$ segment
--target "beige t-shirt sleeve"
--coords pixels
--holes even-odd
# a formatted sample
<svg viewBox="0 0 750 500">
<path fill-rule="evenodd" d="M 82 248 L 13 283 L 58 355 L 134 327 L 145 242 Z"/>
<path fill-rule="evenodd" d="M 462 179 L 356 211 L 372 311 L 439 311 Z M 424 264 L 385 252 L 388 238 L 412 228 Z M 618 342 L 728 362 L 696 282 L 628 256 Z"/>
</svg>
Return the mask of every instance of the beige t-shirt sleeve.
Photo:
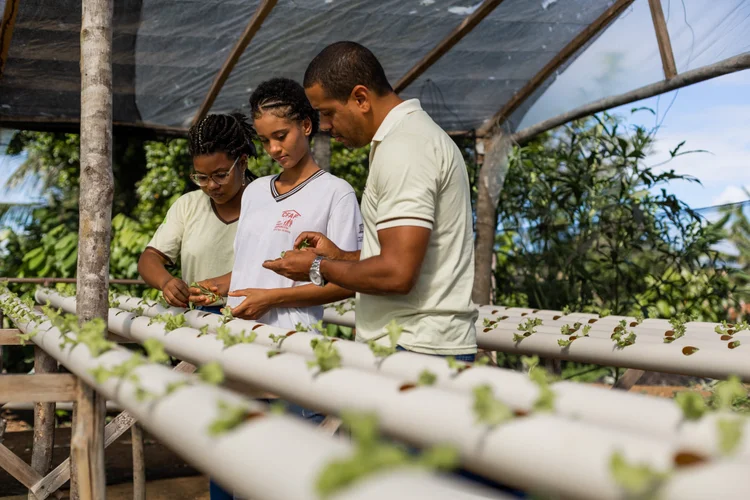
<svg viewBox="0 0 750 500">
<path fill-rule="evenodd" d="M 173 265 L 179 256 L 183 238 L 185 226 L 185 197 L 183 196 L 176 201 L 169 209 L 163 222 L 157 229 L 147 246 L 156 250 L 168 258 Z"/>
<path fill-rule="evenodd" d="M 409 135 L 390 138 L 377 146 L 376 152 L 378 169 L 375 176 L 375 186 L 377 202 L 376 230 L 380 230 L 401 226 L 417 226 L 432 230 L 435 217 L 435 202 L 437 195 L 439 166 L 427 156 L 419 138 Z"/>
</svg>

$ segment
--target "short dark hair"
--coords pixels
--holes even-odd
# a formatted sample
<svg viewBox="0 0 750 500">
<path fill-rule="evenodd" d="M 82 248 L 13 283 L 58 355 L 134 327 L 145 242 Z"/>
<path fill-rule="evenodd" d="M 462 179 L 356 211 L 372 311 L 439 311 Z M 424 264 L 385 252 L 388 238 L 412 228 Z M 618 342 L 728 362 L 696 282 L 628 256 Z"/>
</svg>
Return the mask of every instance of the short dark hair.
<svg viewBox="0 0 750 500">
<path fill-rule="evenodd" d="M 332 44 L 323 49 L 309 64 L 304 76 L 304 87 L 309 88 L 316 84 L 320 85 L 329 97 L 343 102 L 347 100 L 355 86 L 363 85 L 378 95 L 383 96 L 393 92 L 393 88 L 388 81 L 382 66 L 374 54 L 367 48 L 355 42 L 347 41 L 340 41 Z"/>
<path fill-rule="evenodd" d="M 312 126 L 311 138 L 317 133 L 319 126 L 319 116 L 308 100 L 303 87 L 299 83 L 287 78 L 274 78 L 263 82 L 254 90 L 250 97 L 250 108 L 254 119 L 259 118 L 263 112 L 271 111 L 282 117 L 297 121 L 301 121 L 306 118 L 310 119 Z"/>
<path fill-rule="evenodd" d="M 255 136 L 255 131 L 244 114 L 236 112 L 229 114 L 210 114 L 191 127 L 189 131 L 189 151 L 192 156 L 206 155 L 221 152 L 234 159 L 244 155 L 251 157 L 257 157 L 257 152 L 253 140 Z"/>
</svg>

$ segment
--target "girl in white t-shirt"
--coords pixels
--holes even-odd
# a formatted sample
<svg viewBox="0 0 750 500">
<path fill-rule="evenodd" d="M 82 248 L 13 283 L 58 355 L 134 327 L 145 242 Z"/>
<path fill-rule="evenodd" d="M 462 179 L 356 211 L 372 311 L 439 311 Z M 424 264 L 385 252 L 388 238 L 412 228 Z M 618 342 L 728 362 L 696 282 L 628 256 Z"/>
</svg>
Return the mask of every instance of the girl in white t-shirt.
<svg viewBox="0 0 750 500">
<path fill-rule="evenodd" d="M 262 267 L 263 261 L 277 259 L 282 252 L 293 248 L 296 237 L 304 231 L 320 231 L 343 249 L 354 251 L 360 249 L 362 238 L 362 221 L 355 193 L 348 183 L 320 169 L 311 154 L 310 139 L 318 129 L 318 115 L 309 102 L 301 85 L 289 79 L 277 78 L 261 83 L 251 95 L 250 105 L 256 133 L 265 150 L 282 168 L 281 174 L 259 178 L 247 187 L 243 194 L 240 218 L 234 245 L 235 260 L 232 272 L 206 281 L 202 285 L 228 298 L 234 317 L 257 320 L 269 325 L 292 329 L 298 324 L 308 326 L 322 319 L 322 305 L 353 296 L 352 292 L 334 285 L 299 284 Z M 203 299 L 198 288 L 192 288 L 190 300 L 200 304 Z"/>
<path fill-rule="evenodd" d="M 200 189 L 183 195 L 175 201 L 139 259 L 138 272 L 149 285 L 162 291 L 165 300 L 171 305 L 186 308 L 189 295 L 188 283 L 204 280 L 231 271 L 234 259 L 233 244 L 238 225 L 242 195 L 245 189 L 255 178 L 247 168 L 248 158 L 257 156 L 253 141 L 254 133 L 245 116 L 239 113 L 228 115 L 208 115 L 189 130 L 189 148 L 193 161 L 194 171 L 189 177 Z M 171 275 L 167 268 L 174 265 L 180 258 L 182 279 Z"/>
</svg>

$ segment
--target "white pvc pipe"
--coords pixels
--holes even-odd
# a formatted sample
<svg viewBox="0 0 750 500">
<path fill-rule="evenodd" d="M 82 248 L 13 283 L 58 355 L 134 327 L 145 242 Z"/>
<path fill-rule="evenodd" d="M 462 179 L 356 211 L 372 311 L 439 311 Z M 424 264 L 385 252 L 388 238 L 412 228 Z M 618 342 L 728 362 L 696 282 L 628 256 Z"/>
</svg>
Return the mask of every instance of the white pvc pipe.
<svg viewBox="0 0 750 500">
<path fill-rule="evenodd" d="M 111 310 L 110 327 L 115 333 L 142 341 L 152 337 L 162 340 L 168 351 L 177 357 L 198 364 L 215 359 L 221 361 L 229 376 L 275 393 L 303 405 L 328 413 L 340 411 L 345 403 L 371 408 L 385 416 L 384 427 L 392 435 L 420 445 L 435 444 L 420 426 L 412 430 L 400 422 L 414 420 L 410 414 L 402 413 L 404 396 L 395 390 L 404 383 L 416 381 L 421 371 L 426 368 L 436 375 L 440 387 L 465 394 L 481 384 L 490 384 L 499 398 L 517 410 L 528 412 L 538 396 L 538 389 L 525 375 L 508 370 L 486 367 L 474 367 L 455 377 L 443 359 L 406 352 L 395 353 L 380 364 L 366 345 L 340 340 L 336 342 L 344 367 L 315 377 L 305 365 L 305 360 L 291 354 L 267 359 L 268 347 L 273 343 L 267 338 L 268 332 L 284 333 L 286 331 L 239 320 L 227 324 L 235 333 L 243 326 L 252 326 L 259 335 L 256 344 L 246 344 L 222 351 L 222 344 L 209 335 L 199 338 L 196 330 L 184 328 L 165 334 L 161 323 L 147 326 L 148 318 L 137 318 Z M 716 455 L 720 453 L 716 432 L 716 416 L 709 416 L 698 422 L 683 422 L 681 410 L 670 400 L 570 383 L 562 382 L 554 385 L 557 414 L 607 427 L 676 442 L 679 448 L 706 455 Z M 300 332 L 287 338 L 282 345 L 283 350 L 309 357 L 312 353 L 308 342 L 316 335 Z M 209 325 L 220 318 L 216 315 L 204 317 L 191 311 L 189 317 Z M 346 368 L 347 365 L 396 378 L 388 381 L 380 377 Z M 460 436 L 462 431 L 449 425 L 442 430 L 450 436 Z M 740 454 L 750 456 L 750 438 L 741 445 Z M 447 408 L 437 407 L 434 412 L 451 414 L 452 402 Z M 40 296 L 56 302 L 56 296 Z M 75 304 L 67 300 L 67 307 L 74 309 Z M 264 336 L 266 348 L 259 346 Z M 394 406 L 400 411 L 390 414 Z M 750 422 L 746 429 L 750 436 Z"/>
<path fill-rule="evenodd" d="M 138 377 L 144 390 L 160 395 L 165 394 L 169 383 L 189 381 L 193 384 L 153 400 L 139 401 L 133 381 L 112 378 L 100 384 L 92 377 L 91 370 L 99 366 L 110 367 L 128 360 L 133 354 L 118 345 L 95 359 L 85 346 L 60 349 L 61 333 L 47 321 L 33 322 L 14 321 L 22 332 L 39 329 L 33 341 L 72 372 L 107 398 L 115 401 L 132 414 L 151 433 L 199 469 L 240 494 L 254 498 L 278 500 L 297 499 L 317 500 L 314 485 L 322 465 L 351 453 L 351 446 L 341 440 L 328 437 L 303 421 L 289 416 L 263 416 L 264 406 L 247 400 L 225 389 L 198 383 L 194 377 L 175 372 L 163 365 L 147 364 L 138 367 L 132 373 Z M 436 488 L 430 485 L 432 477 L 406 474 L 368 487 L 366 492 L 357 491 L 357 485 L 338 497 L 374 500 L 400 494 L 402 487 L 413 488 L 420 485 L 435 492 L 435 498 L 452 499 L 456 489 L 472 498 L 472 489 L 458 483 L 450 488 Z M 220 400 L 236 406 L 242 404 L 258 415 L 225 434 L 212 437 L 207 431 L 211 423 L 217 417 Z"/>
</svg>

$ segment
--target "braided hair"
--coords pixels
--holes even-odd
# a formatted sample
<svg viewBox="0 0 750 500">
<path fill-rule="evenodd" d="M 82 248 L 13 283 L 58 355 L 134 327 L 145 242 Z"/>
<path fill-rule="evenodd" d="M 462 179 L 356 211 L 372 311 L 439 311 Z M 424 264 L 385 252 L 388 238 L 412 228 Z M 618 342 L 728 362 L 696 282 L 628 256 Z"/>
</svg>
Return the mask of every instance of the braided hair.
<svg viewBox="0 0 750 500">
<path fill-rule="evenodd" d="M 273 78 L 260 84 L 250 96 L 250 108 L 254 119 L 258 119 L 265 112 L 269 111 L 280 117 L 296 121 L 301 121 L 307 118 L 311 121 L 312 129 L 309 140 L 317 133 L 319 125 L 319 116 L 308 100 L 303 87 L 293 80 L 286 78 Z"/>
<path fill-rule="evenodd" d="M 253 140 L 255 136 L 255 131 L 244 114 L 237 112 L 229 114 L 210 114 L 191 127 L 189 131 L 189 151 L 192 156 L 208 155 L 219 152 L 223 152 L 229 157 L 235 160 L 241 156 L 256 157 L 257 153 Z M 257 177 L 245 168 L 245 174 L 249 180 L 253 180 Z"/>
</svg>

